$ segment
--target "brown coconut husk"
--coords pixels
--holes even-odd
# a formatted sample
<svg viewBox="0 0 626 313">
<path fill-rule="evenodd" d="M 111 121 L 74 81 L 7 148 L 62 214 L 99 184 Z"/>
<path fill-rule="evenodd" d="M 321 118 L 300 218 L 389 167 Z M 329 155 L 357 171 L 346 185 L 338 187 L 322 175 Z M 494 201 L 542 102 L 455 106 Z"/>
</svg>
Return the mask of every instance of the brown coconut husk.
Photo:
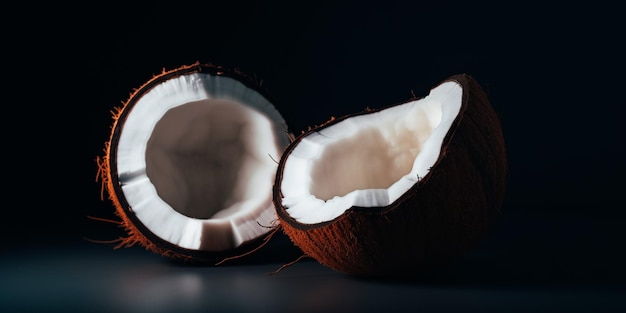
<svg viewBox="0 0 626 313">
<path fill-rule="evenodd" d="M 504 197 L 507 178 L 507 163 L 504 138 L 499 120 L 486 95 L 476 80 L 467 74 L 451 76 L 443 82 L 453 81 L 459 83 L 463 88 L 461 108 L 442 143 L 439 158 L 425 177 L 389 206 L 373 208 L 352 207 L 333 220 L 314 224 L 303 224 L 293 219 L 282 204 L 281 183 L 285 162 L 298 143 L 309 134 L 355 116 L 381 111 L 369 109 L 359 113 L 333 119 L 327 123 L 313 128 L 297 137 L 286 149 L 279 164 L 273 192 L 273 198 L 283 232 L 305 253 L 323 265 L 347 274 L 366 277 L 393 278 L 417 277 L 456 261 L 477 245 L 497 216 Z"/>
<path fill-rule="evenodd" d="M 155 86 L 167 80 L 180 76 L 195 73 L 204 73 L 234 78 L 248 87 L 258 92 L 268 99 L 272 99 L 268 93 L 261 86 L 261 82 L 237 69 L 229 69 L 209 63 L 196 63 L 171 70 L 163 69 L 162 73 L 155 75 L 149 80 L 131 93 L 127 101 L 120 107 L 115 108 L 112 112 L 113 123 L 109 140 L 105 144 L 103 156 L 98 156 L 96 160 L 98 168 L 98 179 L 102 184 L 102 198 L 106 194 L 113 205 L 118 221 L 107 221 L 115 224 L 124 229 L 127 235 L 107 242 L 115 244 L 114 249 L 125 248 L 139 245 L 152 252 L 183 263 L 207 264 L 218 264 L 250 254 L 264 246 L 277 230 L 276 225 L 259 225 L 259 226 L 273 229 L 264 235 L 245 242 L 233 249 L 222 251 L 207 251 L 202 248 L 195 250 L 181 247 L 164 240 L 157 236 L 142 224 L 126 201 L 117 174 L 116 151 L 113 146 L 119 138 L 123 123 L 134 105 L 141 97 Z"/>
</svg>

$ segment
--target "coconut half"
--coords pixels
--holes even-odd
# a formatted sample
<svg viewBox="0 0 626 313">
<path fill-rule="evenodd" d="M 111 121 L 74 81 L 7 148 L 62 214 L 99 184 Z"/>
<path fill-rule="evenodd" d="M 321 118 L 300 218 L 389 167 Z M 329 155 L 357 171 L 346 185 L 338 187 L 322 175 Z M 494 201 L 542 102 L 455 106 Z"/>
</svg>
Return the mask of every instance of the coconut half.
<svg viewBox="0 0 626 313">
<path fill-rule="evenodd" d="M 498 212 L 504 197 L 507 169 L 505 144 L 498 117 L 477 81 L 467 74 L 459 74 L 451 77 L 433 88 L 427 96 L 377 110 L 371 110 L 335 119 L 301 134 L 286 149 L 279 163 L 273 193 L 274 200 L 282 229 L 299 248 L 320 263 L 338 271 L 359 276 L 390 277 L 411 277 L 421 275 L 435 268 L 449 264 L 465 254 L 477 244 Z"/>
<path fill-rule="evenodd" d="M 115 114 L 110 139 L 105 146 L 105 154 L 100 163 L 100 171 L 104 185 L 129 236 L 120 240 L 120 246 L 130 246 L 138 243 L 152 251 L 172 258 L 201 261 L 216 261 L 253 249 L 270 230 L 277 218 L 272 201 L 272 191 L 278 160 L 290 140 L 286 123 L 265 93 L 256 82 L 238 71 L 227 70 L 217 66 L 197 63 L 159 74 L 137 89 Z"/>
</svg>

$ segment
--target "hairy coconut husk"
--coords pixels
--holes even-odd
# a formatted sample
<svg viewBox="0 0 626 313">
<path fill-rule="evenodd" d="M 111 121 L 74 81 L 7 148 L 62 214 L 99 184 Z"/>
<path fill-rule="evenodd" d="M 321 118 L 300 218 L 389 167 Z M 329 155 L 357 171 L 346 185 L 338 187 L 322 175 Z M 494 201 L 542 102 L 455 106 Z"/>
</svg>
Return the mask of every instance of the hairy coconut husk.
<svg viewBox="0 0 626 313">
<path fill-rule="evenodd" d="M 313 128 L 297 137 L 286 149 L 279 164 L 274 186 L 273 197 L 282 229 L 289 238 L 309 256 L 326 266 L 338 271 L 358 276 L 389 278 L 416 277 L 452 263 L 470 251 L 482 238 L 497 215 L 503 201 L 507 176 L 507 162 L 503 135 L 499 120 L 486 95 L 476 80 L 464 73 L 450 77 L 443 82 L 457 82 L 462 88 L 462 102 L 460 110 L 443 141 L 438 159 L 426 176 L 390 205 L 382 207 L 351 207 L 338 217 L 331 220 L 312 224 L 304 224 L 293 218 L 282 203 L 281 185 L 285 163 L 296 146 L 310 134 L 356 116 L 370 114 L 380 111 L 369 109 L 360 113 L 334 119 L 325 124 Z"/>
<path fill-rule="evenodd" d="M 211 64 L 197 63 L 181 67 L 160 73 L 132 92 L 128 100 L 124 102 L 122 107 L 117 108 L 113 113 L 113 123 L 109 140 L 105 144 L 104 155 L 97 158 L 99 178 L 107 194 L 115 209 L 115 213 L 121 219 L 117 221 L 112 221 L 125 230 L 128 236 L 112 241 L 117 243 L 116 248 L 133 246 L 138 244 L 150 251 L 178 261 L 201 263 L 214 263 L 250 253 L 264 245 L 275 232 L 276 228 L 272 223 L 262 224 L 251 220 L 249 224 L 265 230 L 257 237 L 243 242 L 235 247 L 221 250 L 207 249 L 204 242 L 196 249 L 185 248 L 161 238 L 148 228 L 144 224 L 136 215 L 132 207 L 127 201 L 118 172 L 118 165 L 116 159 L 118 153 L 116 146 L 128 115 L 139 100 L 156 86 L 171 79 L 186 75 L 201 73 L 216 76 L 232 78 L 266 98 L 271 98 L 257 80 L 235 69 L 229 69 Z M 283 133 L 278 135 L 291 138 L 286 125 L 276 126 L 280 128 L 284 126 Z M 270 202 L 271 214 L 275 214 L 273 207 Z M 279 157 L 268 155 L 268 158 Z M 271 188 L 268 192 L 271 199 Z M 202 232 L 208 232 L 205 228 Z"/>
</svg>

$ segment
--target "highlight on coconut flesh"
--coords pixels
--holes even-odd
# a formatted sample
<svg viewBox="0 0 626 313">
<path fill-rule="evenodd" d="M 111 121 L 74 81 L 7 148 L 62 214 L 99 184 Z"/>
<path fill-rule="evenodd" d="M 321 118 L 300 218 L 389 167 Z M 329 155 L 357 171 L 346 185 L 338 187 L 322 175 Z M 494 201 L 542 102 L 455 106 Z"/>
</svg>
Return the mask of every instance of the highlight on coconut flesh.
<svg viewBox="0 0 626 313">
<path fill-rule="evenodd" d="M 278 166 L 273 195 L 282 229 L 302 251 L 322 264 L 338 271 L 357 276 L 396 278 L 419 276 L 457 261 L 479 242 L 497 215 L 503 200 L 507 175 L 507 164 L 504 139 L 499 120 L 486 95 L 476 80 L 467 74 L 453 75 L 433 88 L 427 96 L 376 110 L 370 110 L 331 120 L 302 133 L 285 150 Z"/>
<path fill-rule="evenodd" d="M 278 160 L 290 140 L 286 123 L 274 106 L 265 92 L 256 81 L 238 71 L 207 64 L 196 63 L 159 74 L 134 91 L 121 109 L 114 113 L 111 136 L 105 147 L 105 156 L 99 160 L 100 176 L 128 236 L 120 239 L 118 247 L 140 244 L 149 250 L 175 259 L 206 262 L 215 262 L 259 247 L 277 219 L 272 200 L 272 189 Z"/>
</svg>

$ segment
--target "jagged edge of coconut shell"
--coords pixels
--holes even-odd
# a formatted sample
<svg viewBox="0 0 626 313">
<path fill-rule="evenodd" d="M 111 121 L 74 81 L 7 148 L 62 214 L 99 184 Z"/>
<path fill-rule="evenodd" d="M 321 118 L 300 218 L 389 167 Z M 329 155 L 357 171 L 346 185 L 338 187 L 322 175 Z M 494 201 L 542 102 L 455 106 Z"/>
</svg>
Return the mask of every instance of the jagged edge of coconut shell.
<svg viewBox="0 0 626 313">
<path fill-rule="evenodd" d="M 111 146 L 119 140 L 123 124 L 131 110 L 139 99 L 157 85 L 170 79 L 194 73 L 200 73 L 233 78 L 261 94 L 273 104 L 273 99 L 262 86 L 262 82 L 236 68 L 232 69 L 209 63 L 202 63 L 198 61 L 190 65 L 186 65 L 170 70 L 163 69 L 161 73 L 154 76 L 138 88 L 133 90 L 127 100 L 123 102 L 121 107 L 115 107 L 111 112 L 113 121 L 109 139 L 105 142 L 102 156 L 97 156 L 96 160 L 98 169 L 97 178 L 102 184 L 101 197 L 104 201 L 105 192 L 115 209 L 115 215 L 119 218 L 118 225 L 126 231 L 126 236 L 116 239 L 115 249 L 132 247 L 138 244 L 147 250 L 178 262 L 200 264 L 215 264 L 250 254 L 265 245 L 278 228 L 276 220 L 272 225 L 258 225 L 262 227 L 272 228 L 269 232 L 257 238 L 252 239 L 232 249 L 221 251 L 208 251 L 188 249 L 176 245 L 162 239 L 149 230 L 135 215 L 126 200 L 117 176 L 111 173 L 117 173 L 116 155 L 117 151 Z M 284 129 L 291 141 L 295 138 L 288 130 Z"/>
<path fill-rule="evenodd" d="M 326 266 L 338 271 L 357 276 L 385 278 L 410 278 L 419 277 L 434 268 L 443 267 L 453 262 L 471 250 L 483 237 L 491 223 L 497 216 L 503 201 L 508 175 L 505 144 L 499 119 L 484 91 L 475 79 L 467 74 L 457 74 L 439 83 L 456 82 L 462 86 L 462 102 L 460 110 L 443 140 L 439 157 L 428 173 L 415 185 L 398 199 L 388 206 L 376 208 L 351 207 L 335 219 L 315 224 L 304 224 L 297 221 L 289 215 L 281 201 L 283 197 L 281 190 L 282 174 L 287 159 L 299 142 L 308 135 L 352 117 L 378 112 L 391 107 L 418 100 L 415 96 L 408 101 L 383 107 L 379 109 L 367 109 L 361 112 L 331 119 L 325 123 L 308 129 L 293 140 L 291 144 L 285 149 L 278 167 L 273 192 L 273 198 L 282 231 L 306 254 Z M 452 252 L 439 251 L 431 246 L 424 248 L 423 255 L 411 256 L 417 260 L 412 267 L 393 259 L 400 256 L 384 257 L 384 261 L 372 255 L 372 251 L 364 252 L 373 245 L 378 249 L 382 245 L 403 249 L 405 242 L 386 242 L 373 244 L 377 237 L 394 238 L 387 235 L 391 223 L 398 224 L 397 220 L 406 219 L 408 214 L 418 215 L 408 217 L 417 219 L 418 224 L 403 224 L 404 230 L 409 231 L 413 227 L 421 229 L 422 238 L 428 238 L 429 232 L 439 225 L 427 225 L 428 219 L 437 220 L 437 215 L 444 214 L 436 205 L 425 203 L 418 203 L 418 208 L 403 209 L 418 197 L 426 195 L 437 199 L 437 186 L 446 184 L 436 177 L 452 170 L 447 155 L 456 153 L 453 140 L 468 139 L 462 134 L 455 134 L 464 123 L 476 123 L 471 119 L 465 116 L 469 109 L 476 112 L 472 118 L 485 122 L 480 136 L 491 136 L 492 146 L 484 147 L 491 149 L 491 159 L 487 160 L 494 169 L 493 179 L 486 188 L 492 188 L 492 196 L 483 200 L 484 208 L 474 208 L 477 220 L 455 221 L 456 225 L 469 228 L 464 230 L 467 234 Z M 425 253 L 435 254 L 440 252 L 441 256 L 429 258 Z M 342 245 L 336 242 L 339 237 L 346 242 Z M 468 214 L 459 218 L 469 218 L 472 214 Z M 387 248 L 380 248 L 381 254 Z"/>
</svg>

